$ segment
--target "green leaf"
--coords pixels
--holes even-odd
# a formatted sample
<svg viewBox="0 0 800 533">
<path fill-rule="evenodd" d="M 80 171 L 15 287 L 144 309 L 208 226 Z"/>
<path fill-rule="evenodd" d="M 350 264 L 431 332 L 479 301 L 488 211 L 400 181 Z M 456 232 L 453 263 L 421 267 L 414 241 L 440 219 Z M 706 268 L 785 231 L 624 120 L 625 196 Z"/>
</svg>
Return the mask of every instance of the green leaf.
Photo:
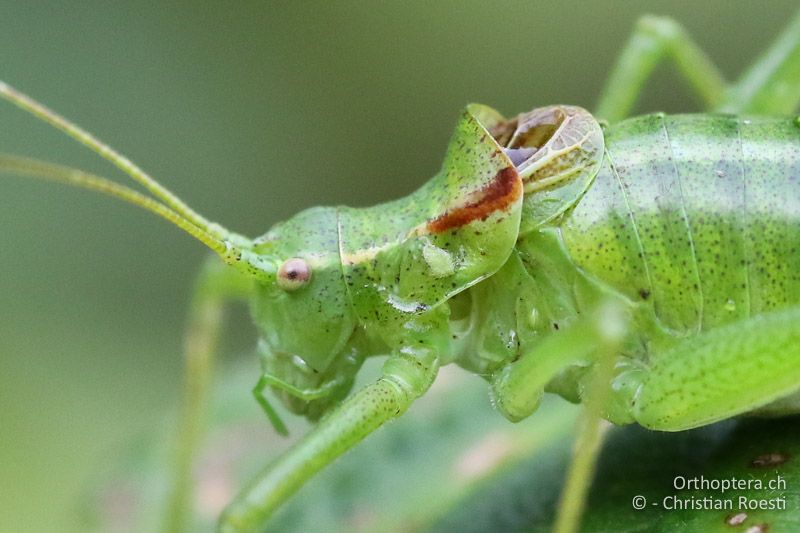
<svg viewBox="0 0 800 533">
<path fill-rule="evenodd" d="M 768 420 L 743 419 L 678 433 L 659 433 L 632 426 L 612 430 L 601 455 L 587 510 L 584 514 L 583 530 L 589 532 L 691 531 L 720 532 L 747 531 L 749 527 L 763 525 L 771 531 L 797 531 L 800 521 L 800 417 Z M 486 489 L 477 493 L 434 525 L 428 531 L 548 531 L 553 520 L 556 500 L 566 468 L 563 456 L 556 448 L 525 458 L 511 474 L 497 476 Z M 785 509 L 753 510 L 740 508 L 740 497 L 756 502 L 780 506 Z M 743 490 L 723 490 L 718 484 L 724 482 L 750 486 Z M 634 496 L 644 496 L 644 509 L 634 509 Z M 741 511 L 743 523 L 735 526 L 728 523 Z M 709 507 L 730 504 L 730 509 L 715 510 Z"/>
</svg>

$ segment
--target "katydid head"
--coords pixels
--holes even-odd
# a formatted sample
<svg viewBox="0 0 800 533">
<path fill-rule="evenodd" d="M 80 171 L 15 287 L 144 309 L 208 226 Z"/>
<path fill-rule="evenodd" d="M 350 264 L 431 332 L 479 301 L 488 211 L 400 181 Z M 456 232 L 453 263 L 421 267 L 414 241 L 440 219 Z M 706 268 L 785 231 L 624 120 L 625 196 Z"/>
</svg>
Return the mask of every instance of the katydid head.
<svg viewBox="0 0 800 533">
<path fill-rule="evenodd" d="M 333 403 L 349 391 L 354 376 L 360 365 L 360 355 L 348 345 L 357 325 L 349 300 L 339 252 L 338 212 L 336 208 L 318 207 L 301 212 L 285 222 L 277 224 L 264 235 L 254 241 L 252 251 L 275 265 L 274 279 L 257 282 L 251 301 L 253 315 L 262 337 L 261 349 L 264 371 L 274 388 L 283 392 L 282 399 L 294 411 L 316 419 Z"/>
</svg>

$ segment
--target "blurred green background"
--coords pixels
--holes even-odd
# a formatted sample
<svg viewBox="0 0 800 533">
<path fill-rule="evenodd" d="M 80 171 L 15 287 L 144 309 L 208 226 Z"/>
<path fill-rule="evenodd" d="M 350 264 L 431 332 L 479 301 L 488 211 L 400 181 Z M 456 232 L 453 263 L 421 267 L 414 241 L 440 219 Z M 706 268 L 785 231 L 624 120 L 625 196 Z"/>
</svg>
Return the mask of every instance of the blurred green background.
<svg viewBox="0 0 800 533">
<path fill-rule="evenodd" d="M 0 78 L 28 92 L 124 152 L 204 214 L 248 235 L 255 235 L 302 208 L 319 204 L 367 205 L 407 194 L 435 172 L 460 108 L 475 100 L 511 114 L 549 103 L 572 103 L 592 108 L 607 73 L 639 14 L 668 14 L 682 22 L 728 77 L 734 77 L 767 45 L 796 7 L 796 1 L 738 2 L 723 0 L 703 2 L 463 2 L 149 2 L 0 2 Z M 2 175 L 0 185 L 0 531 L 80 531 L 87 491 L 133 439 L 165 423 L 176 402 L 181 377 L 180 350 L 184 312 L 193 277 L 205 252 L 197 243 L 144 212 L 83 192 Z M 44 158 L 126 180 L 83 148 L 7 104 L 0 105 L 0 150 Z M 649 87 L 640 110 L 691 111 L 698 107 L 671 68 L 661 68 Z M 223 360 L 244 360 L 256 377 L 255 338 L 246 313 L 236 309 L 230 316 Z"/>
</svg>

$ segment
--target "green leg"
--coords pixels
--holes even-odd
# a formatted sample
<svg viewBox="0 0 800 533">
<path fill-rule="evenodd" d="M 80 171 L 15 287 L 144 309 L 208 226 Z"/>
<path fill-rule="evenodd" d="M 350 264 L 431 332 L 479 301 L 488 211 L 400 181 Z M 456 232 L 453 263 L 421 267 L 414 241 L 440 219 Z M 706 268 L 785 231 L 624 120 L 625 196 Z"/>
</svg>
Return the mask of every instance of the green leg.
<svg viewBox="0 0 800 533">
<path fill-rule="evenodd" d="M 779 37 L 727 92 L 724 102 L 715 110 L 719 111 L 740 114 L 786 115 L 794 112 L 800 102 L 800 11 L 798 11 Z"/>
<path fill-rule="evenodd" d="M 179 533 L 189 529 L 193 481 L 192 477 L 194 461 L 204 422 L 213 370 L 213 357 L 221 323 L 223 301 L 233 297 L 244 297 L 251 283 L 234 270 L 224 265 L 216 258 L 210 258 L 203 268 L 197 281 L 191 306 L 184 351 L 185 363 L 185 377 L 182 411 L 176 441 L 176 452 L 171 493 L 168 503 L 164 530 L 171 533 Z"/>
<path fill-rule="evenodd" d="M 680 72 L 703 102 L 706 109 L 721 112 L 740 114 L 784 115 L 793 113 L 800 102 L 800 12 L 798 12 L 775 41 L 735 84 L 728 85 L 712 62 L 677 22 L 665 17 L 644 16 L 639 20 L 629 41 L 620 56 L 607 82 L 597 107 L 596 116 L 613 123 L 628 116 L 640 92 L 656 66 L 666 59 L 674 61 Z"/>
<path fill-rule="evenodd" d="M 751 411 L 788 396 L 800 389 L 800 306 L 735 322 L 684 341 L 675 347 L 654 357 L 639 393 L 634 400 L 633 416 L 642 426 L 663 431 L 679 431 L 704 425 Z"/>
<path fill-rule="evenodd" d="M 644 16 L 637 23 L 633 33 L 621 54 L 606 84 L 595 113 L 600 118 L 614 123 L 628 116 L 642 88 L 656 66 L 666 59 L 674 61 L 681 73 L 700 97 L 707 108 L 714 108 L 722 102 L 726 89 L 726 82 L 715 66 L 681 26 L 672 19 L 664 17 Z"/>
<path fill-rule="evenodd" d="M 626 318 L 619 304 L 608 302 L 600 305 L 595 313 L 578 321 L 559 332 L 548 335 L 531 350 L 514 362 L 503 367 L 492 376 L 491 387 L 495 406 L 504 416 L 513 422 L 517 422 L 531 415 L 539 405 L 545 387 L 556 374 L 569 365 L 597 360 L 598 354 L 607 353 L 609 346 L 617 347 L 620 337 L 626 332 Z"/>
<path fill-rule="evenodd" d="M 387 421 L 404 413 L 413 401 L 427 391 L 438 371 L 438 363 L 432 351 L 418 350 L 413 356 L 409 350 L 403 354 L 391 357 L 386 362 L 380 379 L 347 399 L 344 403 L 319 422 L 317 426 L 296 445 L 263 470 L 235 499 L 227 508 L 220 519 L 219 530 L 225 532 L 261 531 L 273 512 L 317 472 L 354 446 Z"/>
<path fill-rule="evenodd" d="M 593 368 L 582 396 L 584 408 L 578 423 L 577 437 L 573 449 L 572 458 L 560 499 L 554 529 L 554 533 L 572 533 L 578 531 L 605 434 L 610 424 L 604 420 L 610 407 L 612 393 L 610 385 L 614 376 L 616 363 L 627 328 L 625 317 L 613 308 L 605 312 L 605 330 L 598 328 L 598 334 Z"/>
<path fill-rule="evenodd" d="M 505 367 L 493 377 L 492 384 L 497 407 L 508 418 L 515 421 L 531 414 L 538 404 L 545 386 L 559 370 L 570 364 L 585 361 L 593 361 L 588 387 L 582 397 L 586 407 L 580 420 L 578 434 L 573 452 L 573 457 L 562 494 L 554 530 L 559 533 L 568 533 L 577 531 L 602 441 L 605 409 L 610 399 L 609 387 L 614 371 L 614 364 L 627 331 L 627 318 L 620 305 L 608 302 L 599 306 L 595 313 L 560 332 L 552 334 L 517 361 Z"/>
</svg>

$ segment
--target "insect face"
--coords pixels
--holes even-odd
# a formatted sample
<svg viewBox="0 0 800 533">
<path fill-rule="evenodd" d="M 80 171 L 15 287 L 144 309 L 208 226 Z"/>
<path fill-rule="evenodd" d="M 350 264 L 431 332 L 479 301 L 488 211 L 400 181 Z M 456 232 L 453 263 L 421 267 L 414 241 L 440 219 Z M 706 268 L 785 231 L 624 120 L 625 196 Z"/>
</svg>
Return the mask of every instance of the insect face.
<svg viewBox="0 0 800 533">
<path fill-rule="evenodd" d="M 254 317 L 262 338 L 261 349 L 263 370 L 273 378 L 273 384 L 280 382 L 288 386 L 282 387 L 284 401 L 296 412 L 310 415 L 340 396 L 336 391 L 347 392 L 349 379 L 358 369 L 360 362 L 348 345 L 356 325 L 349 302 L 339 255 L 337 213 L 335 208 L 315 208 L 300 213 L 288 221 L 278 224 L 256 241 L 253 251 L 279 266 L 274 281 L 259 282 L 251 300 Z M 316 407 L 308 406 L 312 399 Z"/>
</svg>

